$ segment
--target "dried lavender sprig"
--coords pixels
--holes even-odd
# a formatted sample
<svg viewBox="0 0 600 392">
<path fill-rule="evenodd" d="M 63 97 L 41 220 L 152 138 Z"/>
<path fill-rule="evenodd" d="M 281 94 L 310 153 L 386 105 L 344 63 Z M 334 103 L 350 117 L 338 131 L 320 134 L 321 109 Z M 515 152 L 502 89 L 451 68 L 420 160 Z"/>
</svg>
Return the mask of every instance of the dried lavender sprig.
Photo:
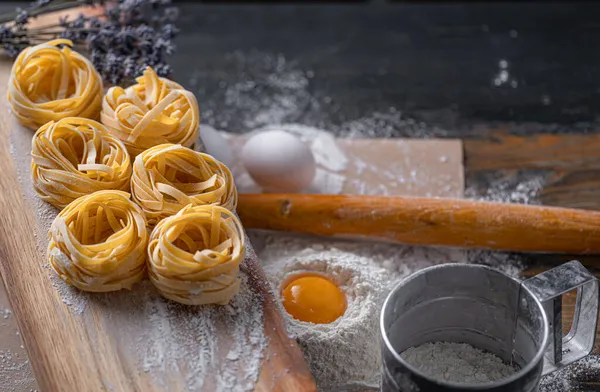
<svg viewBox="0 0 600 392">
<path fill-rule="evenodd" d="M 46 5 L 37 7 L 30 7 L 26 9 L 17 8 L 15 12 L 6 14 L 0 17 L 0 24 L 11 22 L 20 23 L 26 23 L 28 19 L 48 13 L 61 11 L 84 5 L 90 5 L 90 0 L 54 0 L 46 3 Z M 99 0 L 91 3 L 95 4 L 104 3 L 104 1 Z"/>
<path fill-rule="evenodd" d="M 177 8 L 169 7 L 170 0 L 119 0 L 111 7 L 107 7 L 102 18 L 82 15 L 72 20 L 63 19 L 54 24 L 33 29 L 26 29 L 27 14 L 22 17 L 20 22 L 10 26 L 0 26 L 0 43 L 9 55 L 16 56 L 24 47 L 51 39 L 61 37 L 71 39 L 76 46 L 86 45 L 93 63 L 106 82 L 114 84 L 133 78 L 147 66 L 152 66 L 160 76 L 170 76 L 171 70 L 166 57 L 175 51 L 171 40 L 179 33 L 173 22 L 178 16 Z M 76 4 L 82 2 L 74 0 L 39 0 L 33 5 L 40 8 L 46 7 L 50 4 L 58 5 L 67 3 Z M 86 4 L 103 4 L 103 0 L 85 0 Z"/>
</svg>

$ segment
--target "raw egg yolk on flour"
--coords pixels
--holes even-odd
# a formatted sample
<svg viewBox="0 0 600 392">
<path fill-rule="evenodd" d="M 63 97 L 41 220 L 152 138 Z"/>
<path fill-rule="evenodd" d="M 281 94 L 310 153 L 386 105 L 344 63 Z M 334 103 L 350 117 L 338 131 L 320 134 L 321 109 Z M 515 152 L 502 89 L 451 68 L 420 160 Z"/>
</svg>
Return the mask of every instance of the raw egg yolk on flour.
<svg viewBox="0 0 600 392">
<path fill-rule="evenodd" d="M 308 273 L 296 275 L 288 279 L 282 290 L 283 305 L 287 312 L 294 318 L 301 321 L 322 324 L 330 323 L 334 321 L 344 314 L 347 306 L 346 298 L 344 294 L 337 285 L 327 278 L 321 275 Z"/>
</svg>

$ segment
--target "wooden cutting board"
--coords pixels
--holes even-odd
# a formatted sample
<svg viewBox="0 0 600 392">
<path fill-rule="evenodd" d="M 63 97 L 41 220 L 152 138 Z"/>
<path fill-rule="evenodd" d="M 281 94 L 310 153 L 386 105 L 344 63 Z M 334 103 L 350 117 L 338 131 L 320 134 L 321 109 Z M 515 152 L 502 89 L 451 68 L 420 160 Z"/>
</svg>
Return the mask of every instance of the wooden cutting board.
<svg viewBox="0 0 600 392">
<path fill-rule="evenodd" d="M 135 355 L 127 351 L 124 342 L 137 338 L 121 328 L 131 318 L 148 316 L 143 313 L 138 314 L 127 304 L 118 306 L 120 310 L 117 321 L 104 300 L 90 306 L 89 300 L 85 309 L 80 315 L 81 304 L 70 295 L 63 299 L 50 280 L 51 271 L 39 266 L 44 264 L 43 246 L 32 245 L 44 235 L 48 219 L 44 212 L 27 200 L 34 198 L 31 189 L 21 189 L 21 184 L 27 184 L 28 173 L 18 173 L 28 167 L 30 131 L 17 126 L 7 112 L 0 117 L 0 133 L 11 142 L 4 145 L 2 169 L 11 175 L 3 178 L 1 185 L 14 191 L 3 195 L 5 215 L 12 218 L 0 223 L 4 241 L 0 268 L 4 274 L 15 309 L 15 318 L 10 317 L 8 322 L 18 319 L 39 383 L 43 390 L 67 391 L 82 388 L 101 388 L 118 391 L 136 390 L 140 386 L 144 391 L 157 390 L 172 390 L 185 384 L 186 374 L 174 375 L 166 385 L 161 377 L 143 372 L 144 364 L 135 360 Z M 344 182 L 338 186 L 341 193 L 361 193 L 370 189 L 375 193 L 382 193 L 384 183 L 391 194 L 411 195 L 463 196 L 462 144 L 457 140 L 424 141 L 420 140 L 335 140 L 348 163 L 342 169 L 320 163 L 321 178 L 345 178 Z M 265 297 L 265 332 L 271 338 L 264 356 L 261 375 L 256 386 L 258 390 L 310 390 L 314 388 L 295 343 L 287 339 L 281 328 L 281 320 L 263 284 L 264 280 L 254 257 L 246 259 L 246 269 L 257 272 L 258 278 L 252 282 L 251 288 Z M 10 343 L 14 353 L 18 352 L 20 343 L 14 327 L 0 331 L 0 344 Z M 236 158 L 232 166 L 239 175 L 245 175 Z M 140 335 L 157 336 L 150 325 Z M 316 181 L 313 191 L 329 191 Z M 395 157 L 396 166 L 390 167 L 387 157 Z M 227 366 L 227 361 L 222 358 L 214 367 Z M 6 85 L 6 74 L 0 78 L 0 89 Z M 221 339 L 232 331 L 216 331 Z M 14 392 L 31 390 L 24 385 Z M 234 150 L 239 152 L 238 143 L 233 142 Z M 191 316 L 177 313 L 178 318 Z M 81 364 L 66 367 L 64 363 Z M 8 151 L 9 143 L 15 159 Z M 54 309 L 50 313 L 40 309 Z M 83 376 L 89 373 L 98 377 Z M 20 376 L 15 371 L 12 377 Z"/>
<path fill-rule="evenodd" d="M 0 64 L 0 103 L 4 109 L 0 113 L 0 169 L 3 173 L 0 177 L 0 271 L 40 389 L 44 391 L 181 391 L 193 385 L 202 385 L 202 390 L 215 390 L 217 385 L 226 385 L 225 391 L 241 385 L 257 390 L 304 391 L 316 390 L 297 343 L 288 337 L 259 263 L 250 244 L 242 268 L 247 279 L 248 301 L 235 308 L 183 307 L 164 301 L 147 284 L 135 288 L 133 292 L 93 295 L 71 291 L 60 281 L 53 280 L 45 258 L 46 230 L 53 211 L 30 200 L 32 192 L 27 165 L 29 159 L 31 131 L 17 125 L 7 109 L 6 89 L 11 63 L 3 60 Z M 255 380 L 244 363 L 258 361 L 260 373 Z M 194 346 L 207 347 L 207 341 L 213 342 L 212 352 L 193 353 Z M 247 318 L 244 314 L 257 316 L 248 320 L 250 326 L 239 322 Z M 204 331 L 205 316 L 207 312 L 213 313 Z M 244 345 L 234 338 L 242 331 Z M 256 332 L 250 327 L 260 325 Z"/>
</svg>

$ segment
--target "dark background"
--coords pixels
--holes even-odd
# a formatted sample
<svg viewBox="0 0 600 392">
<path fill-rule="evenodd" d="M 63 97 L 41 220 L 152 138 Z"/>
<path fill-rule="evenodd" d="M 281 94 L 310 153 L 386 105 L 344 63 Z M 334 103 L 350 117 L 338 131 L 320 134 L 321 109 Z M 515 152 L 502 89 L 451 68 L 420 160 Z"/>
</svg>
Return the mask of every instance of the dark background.
<svg viewBox="0 0 600 392">
<path fill-rule="evenodd" d="M 209 111 L 233 110 L 219 101 L 224 86 L 230 86 L 252 73 L 269 72 L 248 61 L 241 66 L 232 56 L 280 55 L 296 69 L 311 75 L 308 88 L 316 102 L 286 121 L 317 123 L 328 127 L 375 112 L 386 112 L 392 107 L 417 120 L 441 128 L 437 133 L 443 136 L 465 136 L 481 133 L 472 129 L 474 124 L 518 123 L 513 132 L 528 134 L 528 123 L 540 124 L 549 132 L 590 132 L 596 128 L 600 79 L 600 51 L 598 47 L 600 35 L 600 5 L 594 2 L 534 3 L 395 3 L 374 1 L 356 4 L 203 4 L 182 1 L 179 25 L 182 31 L 177 41 L 178 49 L 172 60 L 177 80 L 187 85 L 194 78 L 196 91 Z M 222 125 L 230 131 L 241 131 L 245 127 L 234 120 Z M 499 81 L 502 59 L 507 62 L 508 79 Z M 398 130 L 395 135 L 409 136 Z"/>
</svg>

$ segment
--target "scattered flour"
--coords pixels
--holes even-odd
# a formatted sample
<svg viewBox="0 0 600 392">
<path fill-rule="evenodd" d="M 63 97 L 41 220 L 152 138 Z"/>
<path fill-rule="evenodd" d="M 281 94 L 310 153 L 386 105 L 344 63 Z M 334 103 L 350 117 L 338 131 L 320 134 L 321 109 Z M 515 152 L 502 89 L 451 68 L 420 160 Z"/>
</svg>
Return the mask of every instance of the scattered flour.
<svg viewBox="0 0 600 392">
<path fill-rule="evenodd" d="M 296 63 L 287 59 L 282 54 L 273 54 L 256 51 L 246 52 L 236 51 L 226 56 L 220 71 L 227 75 L 227 80 L 223 80 L 216 86 L 212 83 L 207 83 L 203 79 L 208 76 L 206 70 L 196 70 L 188 84 L 195 93 L 201 103 L 202 117 L 215 128 L 239 132 L 246 131 L 269 124 L 297 121 L 307 110 L 320 106 L 309 90 L 309 83 L 312 76 L 312 72 L 299 69 Z M 318 115 L 320 111 L 315 109 L 313 112 Z M 207 86 L 212 86 L 212 90 L 207 90 Z"/>
<path fill-rule="evenodd" d="M 252 51 L 248 53 L 236 52 L 227 57 L 228 62 L 223 70 L 228 76 L 229 81 L 224 81 L 213 91 L 206 91 L 205 70 L 198 70 L 190 81 L 191 86 L 196 88 L 199 97 L 211 97 L 203 100 L 203 120 L 216 128 L 235 133 L 244 133 L 258 128 L 285 125 L 286 129 L 312 145 L 324 126 L 335 136 L 356 138 L 399 137 L 423 138 L 446 136 L 448 132 L 406 116 L 401 111 L 391 108 L 367 115 L 361 118 L 348 119 L 333 127 L 328 113 L 335 111 L 337 103 L 332 101 L 331 97 L 318 95 L 312 83 L 313 72 L 299 68 L 297 64 L 280 55 Z M 257 249 L 266 269 L 270 271 L 269 260 L 286 264 L 291 263 L 295 254 L 306 250 L 317 253 L 334 249 L 342 254 L 353 253 L 358 257 L 370 258 L 375 266 L 381 266 L 391 272 L 398 279 L 427 266 L 445 262 L 477 262 L 495 267 L 516 278 L 523 267 L 519 255 L 498 252 L 414 247 L 376 243 L 347 243 L 310 238 L 254 232 L 250 233 L 254 246 L 266 244 L 263 250 Z M 485 186 L 468 188 L 465 193 L 466 197 L 482 200 L 535 204 L 543 182 L 539 173 L 535 173 L 531 178 L 509 176 L 496 178 L 489 185 L 484 181 L 474 181 Z M 322 166 L 317 173 L 314 190 L 321 193 L 340 193 L 346 181 L 339 173 Z M 377 189 L 366 187 L 362 181 L 352 179 L 352 187 L 359 193 L 387 194 L 389 190 L 384 186 Z M 250 178 L 242 176 L 236 178 L 236 184 L 242 192 L 254 193 L 260 191 Z M 557 378 L 557 388 L 543 389 L 555 379 L 554 375 L 544 379 L 540 392 L 566 392 L 570 388 L 562 387 L 564 380 Z M 339 365 L 321 358 L 306 356 L 312 368 L 319 367 L 333 368 Z M 359 162 L 356 168 L 358 173 L 370 169 Z M 441 156 L 440 163 L 447 162 L 447 157 Z M 312 152 L 319 154 L 319 144 Z M 415 181 L 411 176 L 406 176 L 406 181 Z M 323 162 L 328 162 L 327 158 L 318 157 Z M 326 373 L 333 369 L 321 369 Z M 295 122 L 309 125 L 290 124 Z M 332 354 L 324 351 L 325 356 Z M 415 172 L 415 179 L 420 174 Z"/>
<path fill-rule="evenodd" d="M 427 138 L 444 136 L 448 133 L 442 129 L 430 126 L 424 122 L 406 116 L 400 111 L 392 107 L 386 111 L 376 112 L 361 118 L 350 120 L 332 129 L 338 137 L 361 138 L 393 138 L 398 137 L 421 138 Z"/>
<path fill-rule="evenodd" d="M 494 202 L 528 204 L 540 204 L 538 196 L 545 183 L 543 176 L 536 172 L 530 173 L 525 172 L 515 176 L 514 173 L 509 173 L 497 172 L 491 179 L 486 177 L 485 181 L 477 181 L 477 183 L 482 185 L 470 187 L 465 190 L 465 197 L 474 199 Z"/>
<path fill-rule="evenodd" d="M 558 371 L 542 377 L 538 392 L 557 392 L 597 390 L 591 385 L 583 385 L 579 380 L 590 380 L 592 385 L 597 383 L 598 377 L 600 373 L 600 357 L 594 355 L 581 359 L 581 360 Z"/>
<path fill-rule="evenodd" d="M 205 390 L 242 392 L 252 390 L 258 376 L 267 342 L 263 332 L 264 328 L 262 308 L 262 298 L 249 284 L 248 275 L 243 271 L 241 291 L 229 305 L 193 307 L 181 305 L 164 299 L 158 295 L 149 280 L 142 282 L 130 293 L 116 293 L 104 294 L 94 298 L 103 309 L 103 320 L 122 332 L 116 338 L 126 351 L 134 355 L 135 367 L 151 375 L 158 386 L 168 389 L 181 374 L 185 375 L 185 382 L 181 390 L 190 391 Z M 219 339 L 219 331 L 231 331 L 226 339 Z"/>
<path fill-rule="evenodd" d="M 468 344 L 443 342 L 432 342 L 409 348 L 400 355 L 404 360 L 432 378 L 449 382 L 465 384 L 476 384 L 496 381 L 510 376 L 515 373 L 515 368 L 505 363 L 496 355 L 482 351 Z"/>
<path fill-rule="evenodd" d="M 332 136 L 332 131 L 305 125 L 290 123 L 266 125 L 245 135 L 236 135 L 222 131 L 217 131 L 209 125 L 200 124 L 200 138 L 206 139 L 207 152 L 215 156 L 222 156 L 230 161 L 237 188 L 240 193 L 260 193 L 264 191 L 249 176 L 242 163 L 239 154 L 246 140 L 253 134 L 280 129 L 296 136 L 308 145 L 315 158 L 317 169 L 313 182 L 304 192 L 314 194 L 358 194 L 382 196 L 404 194 L 412 196 L 434 196 L 457 197 L 463 194 L 462 173 L 457 173 L 457 166 L 460 155 L 457 146 L 453 144 L 452 162 L 448 164 L 450 159 L 447 155 L 444 160 L 436 160 L 428 159 L 429 165 L 423 165 L 421 145 L 410 144 L 398 139 L 386 146 L 377 141 L 360 140 L 351 145 Z M 376 150 L 382 147 L 386 154 L 394 155 L 394 160 L 387 162 L 377 154 L 364 154 L 361 149 L 372 149 Z"/>
<path fill-rule="evenodd" d="M 0 316 L 4 319 L 8 319 L 12 313 L 12 311 L 10 309 L 6 308 L 2 309 L 0 309 Z"/>
<path fill-rule="evenodd" d="M 346 181 L 346 176 L 333 173 L 327 171 L 322 169 L 318 168 L 315 174 L 311 190 L 316 190 L 321 192 L 318 193 L 329 194 L 341 194 L 343 190 L 344 185 Z"/>
<path fill-rule="evenodd" d="M 348 271 L 361 271 L 361 287 L 367 287 L 370 294 L 361 299 L 361 312 L 354 313 L 349 306 L 346 314 L 330 325 L 314 325 L 297 321 L 283 311 L 290 335 L 297 338 L 320 389 L 331 390 L 359 387 L 377 387 L 380 374 L 378 315 L 383 297 L 387 294 L 390 284 L 422 268 L 440 263 L 453 262 L 482 263 L 496 268 L 516 278 L 522 269 L 521 259 L 515 254 L 469 250 L 416 247 L 372 242 L 356 242 L 306 237 L 276 233 L 250 232 L 253 241 L 275 293 L 279 292 L 281 282 L 287 273 L 299 269 L 323 269 L 326 259 L 331 268 L 344 268 Z M 332 134 L 357 138 L 402 136 L 413 137 L 425 137 L 445 134 L 441 131 L 407 118 L 394 109 L 345 123 L 330 130 L 325 130 L 312 126 L 285 122 L 295 117 L 290 108 L 283 117 L 280 102 L 276 97 L 273 101 L 260 101 L 258 115 L 253 117 L 252 110 L 245 112 L 246 126 L 255 125 L 253 132 L 275 129 L 282 129 L 295 135 L 310 145 L 318 166 L 317 173 L 309 193 L 341 194 L 348 179 L 343 172 L 351 167 L 359 174 L 374 170 L 370 165 L 347 155 L 338 147 Z M 355 193 L 384 195 L 393 194 L 387 186 L 395 182 L 402 183 L 419 181 L 419 171 L 413 170 L 400 177 L 392 172 L 384 173 L 387 183 L 378 188 L 368 187 L 359 179 L 352 179 Z M 238 164 L 233 169 L 239 193 L 253 193 L 261 191 Z M 381 276 L 381 271 L 387 271 L 380 282 L 374 276 Z M 297 91 L 305 99 L 304 86 Z M 227 121 L 217 126 L 227 130 Z M 448 157 L 440 157 L 440 163 L 448 162 Z M 346 287 L 359 281 L 346 281 Z M 378 271 L 371 276 L 366 270 Z M 335 278 L 335 274 L 329 270 L 330 278 Z M 223 131 L 224 139 L 231 137 Z M 351 329 L 352 333 L 340 333 Z"/>
<path fill-rule="evenodd" d="M 400 111 L 394 108 L 385 109 L 356 118 L 346 118 L 340 110 L 339 103 L 333 101 L 331 97 L 318 92 L 318 86 L 314 86 L 315 74 L 312 70 L 302 69 L 297 62 L 289 59 L 283 55 L 252 50 L 244 52 L 236 51 L 226 56 L 218 72 L 226 76 L 217 84 L 213 83 L 214 74 L 204 69 L 196 69 L 187 84 L 191 90 L 195 92 L 200 102 L 203 120 L 215 128 L 235 133 L 244 133 L 267 125 L 287 123 L 301 123 L 322 128 L 331 124 L 340 124 L 330 128 L 334 136 L 362 138 L 385 137 L 411 137 L 415 138 L 436 137 L 448 135 L 446 131 L 406 116 Z"/>
<path fill-rule="evenodd" d="M 10 350 L 8 349 L 0 350 L 0 390 L 3 392 L 20 392 L 30 390 L 31 386 L 35 384 L 34 379 L 29 362 L 26 358 L 21 358 Z"/>
</svg>

